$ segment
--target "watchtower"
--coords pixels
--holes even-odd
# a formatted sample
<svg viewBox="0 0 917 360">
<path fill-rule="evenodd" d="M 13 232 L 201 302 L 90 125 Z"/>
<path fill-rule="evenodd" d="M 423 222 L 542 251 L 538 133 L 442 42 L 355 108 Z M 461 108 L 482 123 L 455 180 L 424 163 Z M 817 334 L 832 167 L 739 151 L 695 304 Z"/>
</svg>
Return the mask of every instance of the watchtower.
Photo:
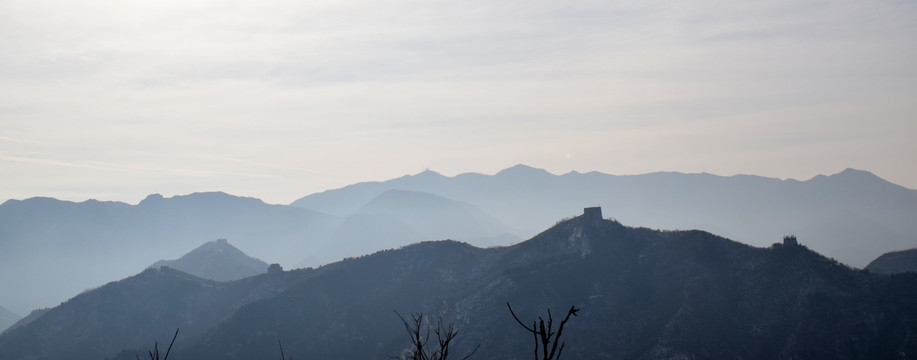
<svg viewBox="0 0 917 360">
<path fill-rule="evenodd" d="M 585 220 L 599 220 L 603 219 L 601 207 L 585 207 L 584 210 L 583 216 Z"/>
<path fill-rule="evenodd" d="M 268 268 L 268 272 L 269 274 L 273 274 L 282 273 L 283 269 L 281 265 L 277 263 L 271 263 Z"/>
</svg>

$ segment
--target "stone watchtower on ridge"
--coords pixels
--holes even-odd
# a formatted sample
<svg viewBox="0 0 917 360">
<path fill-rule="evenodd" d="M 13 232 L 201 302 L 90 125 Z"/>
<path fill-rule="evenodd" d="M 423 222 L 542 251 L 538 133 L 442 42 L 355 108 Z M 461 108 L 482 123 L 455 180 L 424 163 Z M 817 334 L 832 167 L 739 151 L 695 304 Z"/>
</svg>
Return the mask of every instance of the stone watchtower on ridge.
<svg viewBox="0 0 917 360">
<path fill-rule="evenodd" d="M 584 220 L 603 220 L 601 207 L 585 207 L 584 210 L 583 214 Z"/>
</svg>

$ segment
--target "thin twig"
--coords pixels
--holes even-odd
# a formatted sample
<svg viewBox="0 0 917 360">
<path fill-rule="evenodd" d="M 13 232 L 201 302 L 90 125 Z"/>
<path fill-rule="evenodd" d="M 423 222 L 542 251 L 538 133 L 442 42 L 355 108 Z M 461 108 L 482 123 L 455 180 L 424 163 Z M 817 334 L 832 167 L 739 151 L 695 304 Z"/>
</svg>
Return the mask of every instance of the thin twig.
<svg viewBox="0 0 917 360">
<path fill-rule="evenodd" d="M 168 360 L 169 355 L 176 339 L 179 331 L 179 328 L 176 328 L 176 331 L 170 344 L 164 359 L 162 360 Z M 158 351 L 157 354 L 158 356 Z"/>
</svg>

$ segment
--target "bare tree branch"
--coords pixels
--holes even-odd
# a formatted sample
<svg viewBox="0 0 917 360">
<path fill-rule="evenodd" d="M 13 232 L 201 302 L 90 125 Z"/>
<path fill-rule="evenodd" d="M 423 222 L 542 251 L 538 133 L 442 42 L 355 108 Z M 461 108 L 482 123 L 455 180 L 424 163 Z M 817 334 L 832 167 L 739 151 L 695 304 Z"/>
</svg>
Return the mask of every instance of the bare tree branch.
<svg viewBox="0 0 917 360">
<path fill-rule="evenodd" d="M 432 345 L 428 346 L 431 334 L 430 323 L 424 324 L 423 313 L 411 313 L 412 321 L 406 320 L 400 313 L 395 312 L 403 322 L 406 331 L 411 339 L 411 349 L 401 356 L 388 356 L 392 359 L 409 360 L 446 360 L 450 354 L 450 346 L 458 334 L 453 323 L 446 326 L 442 324 L 442 319 L 438 319 L 436 327 L 431 331 L 436 337 L 436 342 Z M 461 359 L 464 360 L 472 356 L 478 350 L 479 344 L 472 352 Z"/>
<path fill-rule="evenodd" d="M 164 359 L 162 360 L 168 360 L 169 355 L 176 339 L 179 331 L 179 328 L 176 328 L 176 331 L 171 342 L 170 343 L 169 348 L 168 348 Z"/>
<path fill-rule="evenodd" d="M 512 315 L 517 322 L 524 328 L 529 331 L 533 333 L 537 333 L 534 329 L 534 325 L 533 324 L 533 328 L 529 328 L 525 325 L 522 322 L 516 315 L 513 311 L 511 307 L 509 302 L 507 302 L 507 306 Z"/>
<path fill-rule="evenodd" d="M 523 323 L 514 312 L 510 304 L 506 303 L 510 312 L 514 319 L 527 331 L 533 334 L 535 341 L 534 359 L 539 360 L 539 345 L 541 348 L 541 360 L 555 360 L 559 359 L 565 344 L 561 339 L 564 328 L 571 315 L 576 317 L 579 310 L 572 305 L 563 319 L 555 332 L 553 323 L 553 317 L 550 309 L 547 310 L 548 314 L 548 319 L 546 325 L 544 318 L 538 316 L 538 320 L 533 322 L 533 326 L 530 328 Z"/>
</svg>

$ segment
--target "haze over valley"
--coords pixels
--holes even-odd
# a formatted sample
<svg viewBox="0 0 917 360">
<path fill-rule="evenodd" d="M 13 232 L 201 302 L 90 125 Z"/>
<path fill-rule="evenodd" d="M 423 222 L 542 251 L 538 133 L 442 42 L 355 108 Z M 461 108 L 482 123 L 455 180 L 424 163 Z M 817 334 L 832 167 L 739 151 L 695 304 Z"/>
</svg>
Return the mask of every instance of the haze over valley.
<svg viewBox="0 0 917 360">
<path fill-rule="evenodd" d="M 5 0 L 0 11 L 0 360 L 331 359 L 543 359 L 917 359 L 917 80 L 917 2 L 880 0 L 665 1 L 371 0 L 155 1 Z"/>
<path fill-rule="evenodd" d="M 533 236 L 587 205 L 603 206 L 606 215 L 628 224 L 659 229 L 702 229 L 755 247 L 766 247 L 792 233 L 813 250 L 860 269 L 884 253 L 915 248 L 917 192 L 888 182 L 870 173 L 852 169 L 803 181 L 747 176 L 724 177 L 707 174 L 656 173 L 633 176 L 617 176 L 595 172 L 556 175 L 520 164 L 492 175 L 471 173 L 448 177 L 429 171 L 380 182 L 365 182 L 302 197 L 288 205 L 271 205 L 259 200 L 222 193 L 199 193 L 167 198 L 154 194 L 135 205 L 113 202 L 90 201 L 75 203 L 45 198 L 10 200 L 0 206 L 0 222 L 5 230 L 0 240 L 6 250 L 2 254 L 2 287 L 11 290 L 0 295 L 0 303 L 19 313 L 56 305 L 78 293 L 136 273 L 160 260 L 177 258 L 206 242 L 224 238 L 246 253 L 267 263 L 278 263 L 287 268 L 315 267 L 339 260 L 428 240 L 453 239 L 481 247 L 508 246 Z"/>
</svg>

